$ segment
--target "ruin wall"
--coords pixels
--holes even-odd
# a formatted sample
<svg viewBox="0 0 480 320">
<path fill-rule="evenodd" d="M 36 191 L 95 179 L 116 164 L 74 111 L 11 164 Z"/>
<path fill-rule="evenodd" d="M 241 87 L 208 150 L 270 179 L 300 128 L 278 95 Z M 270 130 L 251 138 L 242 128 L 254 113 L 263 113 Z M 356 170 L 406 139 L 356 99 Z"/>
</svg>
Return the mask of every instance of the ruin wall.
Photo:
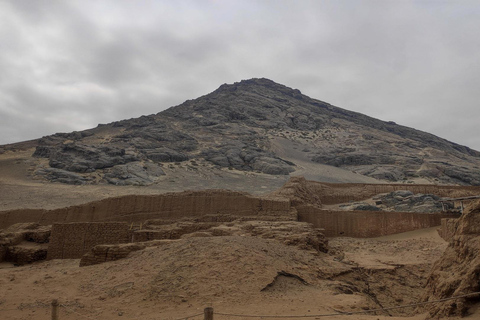
<svg viewBox="0 0 480 320">
<path fill-rule="evenodd" d="M 451 218 L 456 216 L 450 214 L 436 213 L 391 212 L 377 211 L 341 211 L 323 210 L 310 206 L 299 206 L 297 208 L 299 221 L 312 223 L 315 227 L 324 229 L 325 236 L 330 237 L 354 237 L 363 238 L 376 237 L 399 233 L 437 226 L 441 224 L 442 218 Z"/>
<path fill-rule="evenodd" d="M 52 227 L 48 251 L 47 259 L 75 259 L 80 258 L 94 246 L 102 244 L 115 244 L 128 243 L 131 239 L 131 235 L 128 224 L 123 222 L 113 222 L 87 223 L 55 223 Z"/>
<path fill-rule="evenodd" d="M 142 222 L 148 219 L 176 219 L 184 217 L 201 216 L 211 214 L 220 215 L 224 214 L 240 216 L 252 216 L 256 215 L 267 216 L 276 216 L 280 219 L 292 218 L 290 202 L 286 199 L 266 199 L 255 197 L 242 193 L 223 190 L 209 190 L 205 191 L 172 193 L 157 195 L 131 195 L 105 199 L 81 205 L 51 210 L 31 209 L 16 210 L 0 212 L 0 230 L 13 224 L 21 222 L 36 222 L 46 226 L 56 223 L 83 222 L 118 221 L 131 223 Z"/>
</svg>

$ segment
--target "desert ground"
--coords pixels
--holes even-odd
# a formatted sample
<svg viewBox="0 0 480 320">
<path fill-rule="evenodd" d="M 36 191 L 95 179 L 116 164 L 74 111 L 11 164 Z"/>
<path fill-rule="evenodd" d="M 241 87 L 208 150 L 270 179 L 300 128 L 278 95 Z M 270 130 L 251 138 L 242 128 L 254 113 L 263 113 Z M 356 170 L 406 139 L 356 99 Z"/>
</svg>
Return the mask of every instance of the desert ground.
<svg viewBox="0 0 480 320">
<path fill-rule="evenodd" d="M 214 307 L 215 319 L 244 319 L 248 316 L 280 316 L 290 319 L 296 318 L 370 320 L 396 319 L 415 320 L 425 319 L 426 313 L 411 307 L 388 311 L 366 312 L 374 309 L 413 304 L 420 301 L 430 269 L 448 245 L 438 234 L 436 227 L 384 237 L 368 239 L 340 238 L 329 238 L 329 252 L 325 253 L 286 245 L 276 240 L 245 236 L 205 237 L 186 237 L 132 253 L 127 258 L 96 265 L 79 267 L 79 259 L 51 260 L 20 266 L 5 262 L 0 264 L 0 319 L 51 319 L 51 300 L 59 300 L 59 319 L 186 319 L 202 319 L 204 307 Z M 154 194 L 187 189 L 225 187 L 225 182 L 230 189 L 245 188 L 245 173 L 225 170 L 220 178 L 217 173 L 192 175 L 188 181 L 183 179 L 188 173 L 186 168 L 172 168 L 168 176 L 171 182 L 144 187 L 102 185 L 76 186 L 49 183 L 34 179 L 28 174 L 37 160 L 30 158 L 32 149 L 20 152 L 3 154 L 0 158 L 0 210 L 27 208 L 53 209 L 126 194 Z M 260 194 L 270 192 L 281 186 L 286 181 L 263 174 L 247 174 L 249 192 Z M 480 313 L 474 308 L 467 319 L 480 319 Z"/>
<path fill-rule="evenodd" d="M 192 238 L 179 240 L 158 248 L 153 248 L 132 254 L 127 259 L 79 268 L 79 260 L 54 260 L 17 267 L 4 263 L 0 270 L 1 297 L 0 311 L 2 319 L 50 319 L 51 299 L 58 299 L 60 304 L 60 319 L 119 319 L 178 319 L 203 312 L 204 307 L 212 306 L 215 312 L 232 314 L 297 316 L 362 311 L 375 308 L 376 303 L 362 294 L 351 290 L 368 277 L 372 291 L 391 291 L 390 304 L 382 307 L 414 303 L 419 297 L 430 266 L 444 250 L 448 244 L 438 236 L 435 227 L 386 237 L 371 239 L 338 238 L 330 240 L 330 247 L 334 253 L 329 255 L 302 251 L 266 240 L 247 237 Z M 397 317 L 380 313 L 376 315 L 350 315 L 331 317 L 318 317 L 329 319 L 423 319 L 426 315 L 409 316 L 414 312 L 413 308 L 408 308 L 397 313 Z M 305 282 L 290 277 L 280 276 L 274 281 L 278 271 L 299 275 Z M 215 319 L 239 319 L 234 317 L 217 315 Z M 352 265 L 356 267 L 356 271 L 350 272 Z M 401 277 L 403 285 L 397 283 Z"/>
</svg>

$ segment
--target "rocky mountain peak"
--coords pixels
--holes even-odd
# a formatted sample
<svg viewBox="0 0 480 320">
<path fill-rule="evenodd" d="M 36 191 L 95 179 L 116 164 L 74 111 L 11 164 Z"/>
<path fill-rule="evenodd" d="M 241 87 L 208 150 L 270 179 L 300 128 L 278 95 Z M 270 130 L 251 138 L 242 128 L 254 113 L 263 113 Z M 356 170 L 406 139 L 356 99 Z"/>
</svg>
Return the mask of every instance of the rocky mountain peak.
<svg viewBox="0 0 480 320">
<path fill-rule="evenodd" d="M 43 167 L 36 173 L 50 180 L 71 183 L 87 183 L 144 184 L 155 183 L 165 172 L 165 166 L 169 163 L 181 163 L 187 161 L 202 162 L 213 170 L 235 170 L 260 174 L 285 176 L 294 173 L 311 173 L 310 179 L 324 180 L 325 165 L 341 168 L 346 172 L 355 172 L 337 181 L 354 182 L 361 175 L 375 179 L 402 182 L 480 184 L 480 153 L 430 134 L 390 122 L 386 122 L 358 113 L 339 108 L 304 95 L 299 91 L 263 78 L 221 85 L 218 89 L 206 95 L 153 115 L 120 121 L 89 130 L 66 134 L 57 134 L 40 139 L 34 156 L 48 159 L 49 167 Z M 329 176 L 329 181 L 334 182 L 336 176 Z"/>
<path fill-rule="evenodd" d="M 290 88 L 281 84 L 279 84 L 269 79 L 265 78 L 251 78 L 253 79 L 244 80 L 230 84 L 222 84 L 214 93 L 230 92 L 241 91 L 247 91 L 252 92 L 264 90 L 270 90 L 274 91 L 288 95 L 296 95 L 301 94 L 300 90 Z"/>
</svg>

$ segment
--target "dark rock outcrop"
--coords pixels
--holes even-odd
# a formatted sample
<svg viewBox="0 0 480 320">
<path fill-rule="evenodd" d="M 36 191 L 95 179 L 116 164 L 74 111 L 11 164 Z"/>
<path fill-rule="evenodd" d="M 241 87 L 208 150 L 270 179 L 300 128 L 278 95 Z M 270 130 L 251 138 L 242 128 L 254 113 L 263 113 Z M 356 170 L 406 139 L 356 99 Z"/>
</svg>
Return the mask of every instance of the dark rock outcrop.
<svg viewBox="0 0 480 320">
<path fill-rule="evenodd" d="M 159 177 L 165 175 L 165 174 L 161 167 L 156 164 L 147 162 L 143 164 L 139 162 L 131 162 L 124 165 L 118 165 L 111 168 L 107 170 L 105 170 L 104 179 L 109 183 L 117 185 L 146 185 L 154 182 Z"/>
<path fill-rule="evenodd" d="M 93 172 L 98 169 L 103 169 L 138 160 L 134 155 L 125 153 L 125 149 L 108 146 L 96 146 L 73 143 L 64 144 L 54 151 L 55 152 L 50 151 L 49 161 L 49 165 L 54 168 L 62 169 L 73 172 L 84 173 Z"/>
</svg>

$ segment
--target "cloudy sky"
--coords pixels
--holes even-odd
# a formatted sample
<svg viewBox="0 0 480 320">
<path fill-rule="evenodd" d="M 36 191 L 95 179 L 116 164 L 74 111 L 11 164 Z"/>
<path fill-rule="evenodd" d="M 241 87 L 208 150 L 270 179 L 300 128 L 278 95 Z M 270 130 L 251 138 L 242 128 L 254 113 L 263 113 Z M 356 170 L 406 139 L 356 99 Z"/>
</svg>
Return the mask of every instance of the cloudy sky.
<svg viewBox="0 0 480 320">
<path fill-rule="evenodd" d="M 250 78 L 265 77 L 337 106 L 433 133 L 449 140 L 480 150 L 480 1 L 421 1 L 355 0 L 349 1 L 215 0 L 124 1 L 4 0 L 0 2 L 0 144 L 22 141 L 50 134 L 90 128 L 98 124 L 155 113 L 208 93 L 225 83 L 231 83 Z"/>
</svg>

